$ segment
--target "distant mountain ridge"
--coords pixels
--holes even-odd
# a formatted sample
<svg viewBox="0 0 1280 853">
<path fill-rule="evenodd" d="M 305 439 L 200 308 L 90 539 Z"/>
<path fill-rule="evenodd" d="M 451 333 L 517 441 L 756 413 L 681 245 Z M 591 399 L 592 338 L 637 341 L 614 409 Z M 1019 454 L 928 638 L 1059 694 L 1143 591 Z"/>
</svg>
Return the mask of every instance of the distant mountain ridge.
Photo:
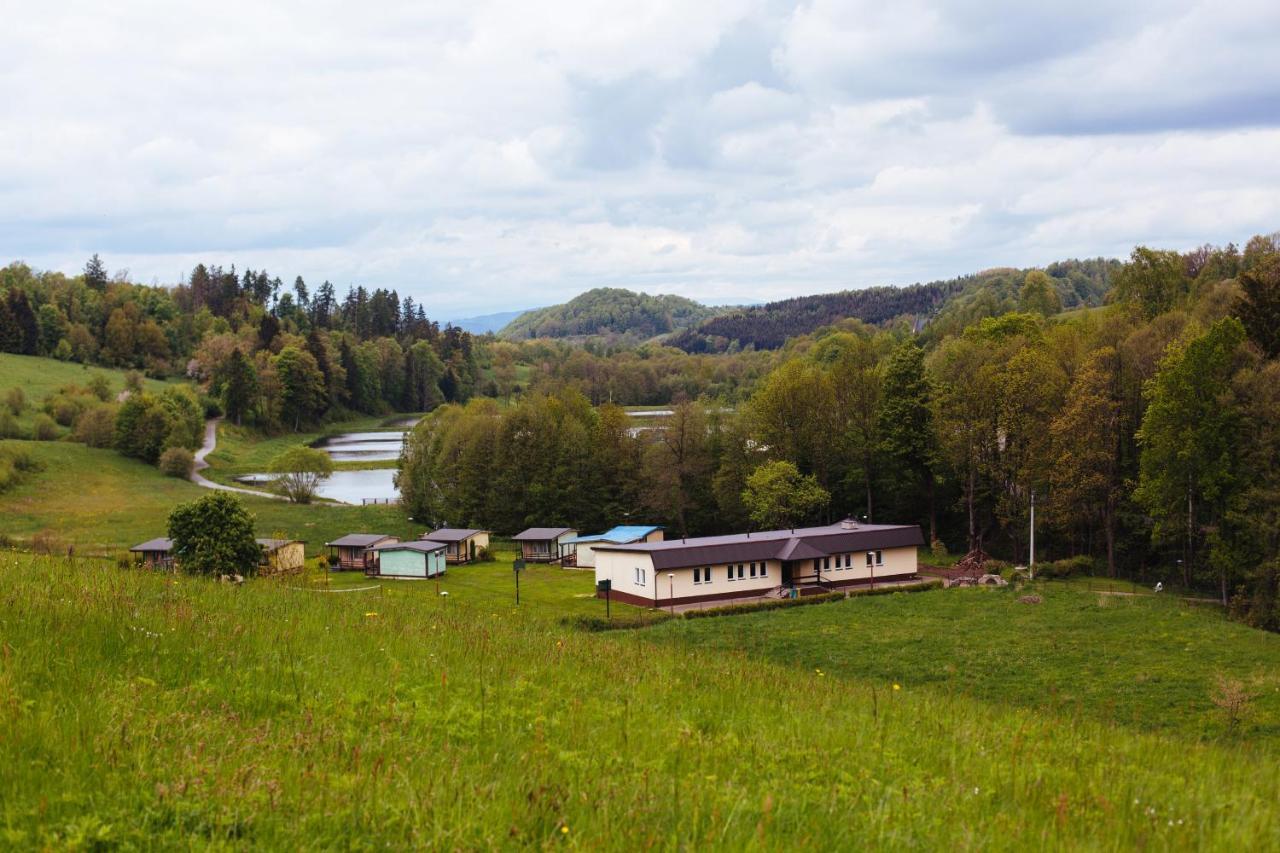
<svg viewBox="0 0 1280 853">
<path fill-rule="evenodd" d="M 689 352 L 721 352 L 734 347 L 765 349 L 781 348 L 789 338 L 806 334 L 846 318 L 854 318 L 870 324 L 879 324 L 901 317 L 914 317 L 920 320 L 951 322 L 976 311 L 990 311 L 996 305 L 1007 311 L 1017 308 L 1017 297 L 1028 269 L 998 268 L 946 280 L 906 286 L 881 286 L 787 299 L 758 306 L 726 311 L 669 337 L 666 343 Z M 1101 304 L 1118 261 L 1100 259 L 1059 261 L 1043 269 L 1053 280 L 1064 309 Z"/>
<path fill-rule="evenodd" d="M 562 338 L 613 336 L 644 340 L 688 328 L 712 317 L 724 309 L 711 308 L 688 298 L 669 294 L 653 295 L 617 288 L 595 288 L 579 295 L 565 303 L 525 312 L 508 324 L 499 332 L 499 336 L 511 340 L 518 340 L 543 337 Z"/>
<path fill-rule="evenodd" d="M 528 311 L 537 309 L 523 309 L 511 311 L 499 312 L 454 320 L 450 321 L 451 325 L 473 334 L 479 335 L 498 332 L 510 323 Z"/>
</svg>

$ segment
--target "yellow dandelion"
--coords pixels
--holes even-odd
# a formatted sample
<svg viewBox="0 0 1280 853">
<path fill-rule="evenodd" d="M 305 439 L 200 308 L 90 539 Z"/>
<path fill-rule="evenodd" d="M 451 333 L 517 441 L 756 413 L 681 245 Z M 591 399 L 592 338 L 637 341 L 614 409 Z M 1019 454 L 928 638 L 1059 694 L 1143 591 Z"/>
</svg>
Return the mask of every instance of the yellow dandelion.
<svg viewBox="0 0 1280 853">
<path fill-rule="evenodd" d="M 561 828 L 561 833 L 564 834 L 568 834 L 570 830 L 568 826 L 564 824 Z"/>
<path fill-rule="evenodd" d="M 364 614 L 366 618 L 375 618 L 378 616 L 378 612 L 370 611 Z"/>
<path fill-rule="evenodd" d="M 894 683 L 892 687 L 893 691 L 897 691 L 901 690 L 901 685 L 897 683 Z"/>
</svg>

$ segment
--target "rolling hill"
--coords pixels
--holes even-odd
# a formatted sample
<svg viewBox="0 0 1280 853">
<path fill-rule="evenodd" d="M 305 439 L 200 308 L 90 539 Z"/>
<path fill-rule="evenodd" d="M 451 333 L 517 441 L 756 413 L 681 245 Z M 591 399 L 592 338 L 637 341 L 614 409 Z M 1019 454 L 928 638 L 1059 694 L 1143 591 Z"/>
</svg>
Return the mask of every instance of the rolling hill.
<svg viewBox="0 0 1280 853">
<path fill-rule="evenodd" d="M 720 311 L 681 296 L 669 295 L 653 295 L 615 288 L 596 288 L 579 295 L 566 303 L 526 312 L 503 328 L 498 336 L 511 340 L 538 338 L 618 337 L 625 336 L 642 340 L 688 328 L 716 315 Z"/>
</svg>

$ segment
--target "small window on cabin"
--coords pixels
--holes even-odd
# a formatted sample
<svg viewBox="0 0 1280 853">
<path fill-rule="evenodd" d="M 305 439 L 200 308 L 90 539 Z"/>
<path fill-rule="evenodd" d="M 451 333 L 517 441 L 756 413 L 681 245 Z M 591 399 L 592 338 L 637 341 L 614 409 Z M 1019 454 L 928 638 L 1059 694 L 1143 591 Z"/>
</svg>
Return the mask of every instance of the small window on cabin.
<svg viewBox="0 0 1280 853">
<path fill-rule="evenodd" d="M 734 569 L 732 565 L 730 565 L 726 567 L 727 569 L 727 580 L 732 581 L 734 578 Z"/>
<path fill-rule="evenodd" d="M 737 579 L 744 579 L 744 564 L 737 564 Z"/>
<path fill-rule="evenodd" d="M 844 557 L 844 564 L 845 568 L 851 568 L 852 562 L 852 555 L 847 553 Z"/>
<path fill-rule="evenodd" d="M 767 562 L 760 562 L 760 577 L 767 577 Z"/>
<path fill-rule="evenodd" d="M 866 564 L 870 569 L 874 564 L 874 552 L 867 552 L 866 557 Z"/>
<path fill-rule="evenodd" d="M 712 583 L 712 568 L 709 566 L 703 569 L 704 577 L 706 583 Z"/>
<path fill-rule="evenodd" d="M 751 578 L 756 578 L 756 563 L 753 561 L 750 565 L 750 569 L 749 574 Z"/>
<path fill-rule="evenodd" d="M 876 565 L 881 566 L 883 565 L 883 554 L 881 550 L 877 550 L 875 553 L 876 559 Z"/>
</svg>

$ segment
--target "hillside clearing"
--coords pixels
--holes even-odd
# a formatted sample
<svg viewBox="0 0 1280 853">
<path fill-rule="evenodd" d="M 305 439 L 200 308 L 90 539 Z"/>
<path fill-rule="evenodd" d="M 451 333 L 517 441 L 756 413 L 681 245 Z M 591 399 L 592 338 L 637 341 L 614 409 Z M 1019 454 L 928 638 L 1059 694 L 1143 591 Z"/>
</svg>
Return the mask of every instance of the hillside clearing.
<svg viewBox="0 0 1280 853">
<path fill-rule="evenodd" d="M 767 655 L 651 640 L 665 628 L 604 637 L 570 631 L 532 609 L 496 610 L 430 595 L 309 595 L 267 580 L 240 587 L 10 554 L 0 558 L 0 630 L 6 652 L 0 659 L 0 762 L 0 830 L 10 846 L 211 846 L 484 848 L 562 844 L 590 849 L 698 846 L 769 849 L 886 847 L 1242 849 L 1279 844 L 1280 764 L 1248 741 L 1204 743 L 995 704 L 908 683 L 899 691 L 876 679 L 837 678 Z M 852 602 L 780 614 L 777 623 L 817 610 L 856 615 Z M 702 620 L 748 629 L 751 619 Z"/>
</svg>

